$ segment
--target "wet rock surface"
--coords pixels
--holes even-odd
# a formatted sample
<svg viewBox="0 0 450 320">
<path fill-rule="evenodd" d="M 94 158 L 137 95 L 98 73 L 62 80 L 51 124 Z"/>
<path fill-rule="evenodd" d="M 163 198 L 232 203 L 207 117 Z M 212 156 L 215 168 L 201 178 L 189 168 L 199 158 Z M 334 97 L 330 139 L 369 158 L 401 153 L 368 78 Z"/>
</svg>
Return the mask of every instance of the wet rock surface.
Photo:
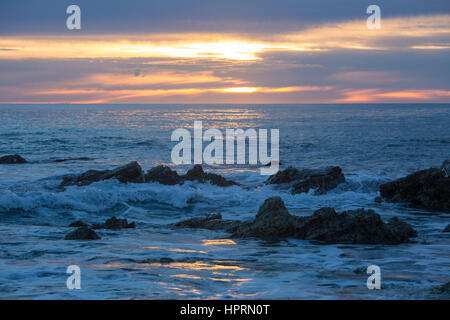
<svg viewBox="0 0 450 320">
<path fill-rule="evenodd" d="M 161 165 L 153 168 L 146 173 L 145 178 L 145 182 L 158 182 L 162 184 L 169 185 L 183 184 L 186 181 L 196 181 L 202 183 L 210 183 L 218 186 L 225 187 L 239 184 L 233 181 L 228 180 L 221 176 L 213 173 L 206 173 L 200 165 L 196 165 L 192 168 L 184 175 L 180 175 L 175 171 L 166 166 Z"/>
<path fill-rule="evenodd" d="M 219 175 L 211 173 L 206 173 L 200 165 L 196 165 L 186 173 L 183 177 L 184 180 L 193 181 L 197 181 L 201 183 L 205 183 L 208 182 L 214 185 L 225 187 L 235 185 L 239 185 L 239 184 L 233 181 L 225 179 L 225 178 Z"/>
<path fill-rule="evenodd" d="M 175 171 L 166 166 L 161 165 L 148 170 L 144 177 L 145 182 L 157 182 L 161 184 L 168 185 L 172 185 L 181 184 L 183 181 L 182 177 L 178 175 L 179 174 Z"/>
<path fill-rule="evenodd" d="M 292 194 L 307 193 L 311 189 L 315 190 L 315 194 L 323 194 L 337 187 L 341 183 L 345 182 L 345 178 L 340 167 L 336 166 L 334 167 L 327 167 L 319 169 L 306 169 L 300 170 L 293 167 L 288 167 L 287 169 L 280 171 L 274 175 L 270 176 L 269 179 L 264 183 L 269 184 L 277 184 L 290 189 Z"/>
<path fill-rule="evenodd" d="M 139 164 L 135 160 L 123 166 L 121 166 L 111 170 L 105 170 L 101 171 L 97 170 L 89 170 L 77 176 L 65 177 L 59 187 L 62 188 L 73 185 L 81 186 L 85 186 L 96 182 L 111 179 L 116 179 L 123 183 L 143 183 L 143 175 L 142 170 Z"/>
<path fill-rule="evenodd" d="M 212 214 L 202 218 L 192 218 L 181 221 L 171 225 L 172 227 L 179 228 L 196 228 L 214 230 L 223 230 L 232 233 L 241 225 L 240 221 L 227 220 L 223 220 L 221 214 Z"/>
<path fill-rule="evenodd" d="M 436 293 L 445 294 L 450 294 L 450 282 L 448 282 L 438 287 L 436 291 L 438 292 Z"/>
<path fill-rule="evenodd" d="M 92 227 L 94 229 L 103 229 L 118 230 L 122 229 L 135 228 L 135 223 L 133 222 L 128 223 L 127 219 L 119 219 L 114 216 L 109 219 L 107 219 L 104 223 L 98 224 L 93 224 Z"/>
<path fill-rule="evenodd" d="M 223 220 L 221 215 L 211 215 L 204 218 L 193 218 L 174 224 L 175 227 L 199 228 L 228 231 L 232 238 L 250 238 L 270 239 L 293 238 L 320 241 L 326 243 L 378 244 L 397 244 L 409 242 L 410 238 L 418 236 L 416 231 L 408 224 L 394 217 L 387 223 L 383 222 L 380 216 L 372 210 L 361 209 L 345 211 L 337 214 L 333 208 L 322 208 L 316 211 L 310 216 L 304 217 L 294 216 L 289 213 L 280 197 L 274 197 L 265 200 L 254 220 L 250 222 L 244 222 L 229 220 Z"/>
<path fill-rule="evenodd" d="M 0 157 L 0 164 L 23 164 L 27 163 L 27 159 L 26 161 L 24 158 L 17 154 L 13 155 L 7 155 Z"/>
<path fill-rule="evenodd" d="M 431 210 L 450 212 L 450 178 L 446 177 L 444 170 L 435 168 L 431 168 L 413 173 L 403 178 L 380 185 L 380 191 L 381 197 L 390 202 L 399 203 L 406 203 L 412 207 Z"/>
<path fill-rule="evenodd" d="M 101 238 L 97 235 L 95 231 L 85 226 L 84 227 L 80 227 L 66 235 L 65 240 L 97 240 Z"/>
<path fill-rule="evenodd" d="M 69 227 L 87 227 L 88 225 L 88 224 L 80 220 L 78 220 L 74 222 L 69 225 Z"/>
<path fill-rule="evenodd" d="M 59 187 L 62 191 L 67 186 L 85 186 L 100 181 L 111 179 L 116 179 L 123 183 L 132 183 L 155 182 L 166 185 L 173 185 L 182 184 L 186 181 L 197 181 L 201 183 L 210 183 L 219 186 L 224 187 L 236 185 L 241 185 L 233 181 L 228 180 L 221 176 L 213 173 L 206 173 L 200 165 L 196 165 L 192 168 L 184 175 L 180 175 L 175 171 L 164 165 L 157 166 L 149 170 L 144 174 L 139 164 L 134 161 L 111 170 L 90 170 L 78 175 L 64 177 Z"/>
</svg>

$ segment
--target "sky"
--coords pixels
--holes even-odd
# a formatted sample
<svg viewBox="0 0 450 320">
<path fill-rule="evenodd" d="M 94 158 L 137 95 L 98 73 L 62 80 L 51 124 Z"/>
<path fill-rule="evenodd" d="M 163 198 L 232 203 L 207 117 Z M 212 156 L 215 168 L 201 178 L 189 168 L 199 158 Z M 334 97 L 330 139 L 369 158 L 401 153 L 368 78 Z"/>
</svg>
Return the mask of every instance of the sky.
<svg viewBox="0 0 450 320">
<path fill-rule="evenodd" d="M 129 0 L 125 1 L 59 0 L 1 0 L 0 5 L 0 103 L 77 103 L 107 103 L 124 104 L 153 103 L 237 103 L 241 104 L 260 103 L 450 103 L 450 0 L 389 0 L 385 1 L 345 0 L 304 1 L 300 0 Z M 81 30 L 67 30 L 67 6 L 77 4 L 81 10 Z M 381 10 L 381 29 L 369 29 L 365 24 L 370 15 L 365 12 L 369 5 L 378 5 Z"/>
</svg>

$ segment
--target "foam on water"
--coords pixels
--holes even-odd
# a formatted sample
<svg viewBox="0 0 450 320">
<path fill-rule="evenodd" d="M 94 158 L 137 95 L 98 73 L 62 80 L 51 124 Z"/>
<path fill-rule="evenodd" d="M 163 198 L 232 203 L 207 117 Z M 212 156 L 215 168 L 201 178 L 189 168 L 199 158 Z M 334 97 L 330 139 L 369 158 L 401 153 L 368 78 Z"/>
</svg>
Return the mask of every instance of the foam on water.
<svg viewBox="0 0 450 320">
<path fill-rule="evenodd" d="M 0 298 L 223 298 L 227 299 L 278 298 L 342 299 L 347 298 L 437 298 L 432 288 L 450 280 L 450 234 L 441 233 L 450 220 L 448 213 L 410 209 L 398 204 L 375 203 L 379 185 L 417 170 L 439 165 L 450 156 L 449 105 L 418 105 L 234 106 L 66 106 L 0 106 L 0 155 L 20 153 L 30 164 L 0 167 Z M 72 186 L 61 192 L 57 188 L 64 175 L 80 173 L 90 169 L 107 169 L 136 159 L 146 170 L 158 164 L 170 165 L 171 131 L 180 127 L 191 128 L 194 120 L 202 120 L 205 128 L 280 128 L 280 157 L 283 167 L 314 168 L 329 165 L 341 165 L 347 181 L 325 195 L 303 194 L 293 195 L 287 190 L 262 183 L 267 179 L 253 166 L 205 166 L 206 171 L 220 174 L 244 185 L 225 188 L 193 182 L 168 187 L 157 183 L 122 184 L 114 180 L 98 182 L 84 187 Z M 273 196 L 281 196 L 292 215 L 309 215 L 316 209 L 327 206 L 339 211 L 363 207 L 374 209 L 385 220 L 398 215 L 420 232 L 416 243 L 394 246 L 372 245 L 322 245 L 293 239 L 277 242 L 247 239 L 229 239 L 229 234 L 208 230 L 172 229 L 167 225 L 184 218 L 219 212 L 227 219 L 252 220 L 264 200 Z M 90 223 L 101 222 L 113 215 L 137 222 L 137 229 L 117 231 L 99 230 L 101 240 L 90 242 L 63 241 L 64 237 L 71 229 L 66 226 L 78 218 Z M 83 269 L 83 291 L 70 291 L 65 288 L 66 267 L 76 263 Z M 367 275 L 359 270 L 375 263 L 382 268 L 382 291 L 371 291 L 366 288 Z M 172 166 L 182 174 L 191 166 Z M 173 262 L 161 263 L 159 258 L 171 258 Z"/>
</svg>

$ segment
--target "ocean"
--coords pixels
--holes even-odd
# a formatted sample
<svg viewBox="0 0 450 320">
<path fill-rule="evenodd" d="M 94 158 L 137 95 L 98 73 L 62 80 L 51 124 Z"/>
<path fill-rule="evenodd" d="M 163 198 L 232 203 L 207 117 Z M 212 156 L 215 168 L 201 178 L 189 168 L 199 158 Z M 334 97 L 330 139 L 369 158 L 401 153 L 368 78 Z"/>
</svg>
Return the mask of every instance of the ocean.
<svg viewBox="0 0 450 320">
<path fill-rule="evenodd" d="M 432 288 L 450 281 L 450 234 L 441 232 L 450 221 L 450 214 L 409 208 L 399 204 L 373 202 L 381 184 L 422 169 L 439 166 L 450 157 L 450 104 L 354 104 L 350 105 L 0 105 L 0 155 L 19 154 L 30 162 L 22 165 L 0 165 L 0 298 L 35 299 L 428 299 L 440 298 Z M 178 128 L 192 129 L 195 121 L 202 121 L 204 129 L 251 128 L 279 129 L 281 170 L 290 165 L 299 168 L 316 168 L 326 166 L 341 166 L 347 181 L 324 195 L 293 194 L 262 183 L 268 178 L 261 175 L 257 165 L 225 165 L 203 166 L 206 172 L 213 172 L 245 185 L 225 188 L 193 182 L 172 186 L 155 183 L 123 184 L 113 180 L 98 182 L 85 187 L 71 186 L 62 192 L 57 188 L 64 175 L 80 173 L 90 169 L 107 169 L 136 160 L 146 170 L 160 164 L 168 165 L 180 173 L 186 172 L 193 165 L 172 165 L 171 160 L 171 133 Z M 325 245 L 303 240 L 287 239 L 279 242 L 253 239 L 230 239 L 229 234 L 211 230 L 173 229 L 167 225 L 183 219 L 219 212 L 226 219 L 252 220 L 264 200 L 273 196 L 281 196 L 291 214 L 305 216 L 322 207 L 332 207 L 339 211 L 361 208 L 374 209 L 385 220 L 397 216 L 412 225 L 420 234 L 415 242 L 398 245 Z M 88 223 L 103 222 L 112 215 L 136 222 L 136 228 L 117 231 L 99 231 L 100 241 L 64 241 L 65 235 L 71 231 L 69 223 L 80 219 Z M 366 285 L 367 275 L 364 269 L 371 264 L 381 266 L 382 290 L 369 290 Z M 66 286 L 68 265 L 78 265 L 81 270 L 81 290 L 69 290 Z M 170 258 L 172 262 L 141 263 L 146 259 Z"/>
</svg>

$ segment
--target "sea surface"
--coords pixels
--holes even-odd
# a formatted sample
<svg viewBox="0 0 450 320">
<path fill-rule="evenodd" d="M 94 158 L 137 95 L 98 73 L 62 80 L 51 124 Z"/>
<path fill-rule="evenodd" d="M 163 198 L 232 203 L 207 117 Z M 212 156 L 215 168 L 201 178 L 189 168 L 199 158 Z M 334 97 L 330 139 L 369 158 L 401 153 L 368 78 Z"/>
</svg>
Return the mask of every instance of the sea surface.
<svg viewBox="0 0 450 320">
<path fill-rule="evenodd" d="M 450 221 L 450 214 L 407 208 L 401 204 L 375 203 L 379 185 L 421 169 L 440 166 L 445 159 L 450 159 L 450 104 L 372 104 L 368 105 L 0 105 L 0 155 L 20 154 L 31 163 L 20 165 L 0 165 L 0 298 L 25 299 L 366 299 L 444 299 L 434 289 L 450 280 L 450 234 L 441 232 Z M 244 185 L 225 188 L 190 182 L 180 186 L 167 186 L 156 183 L 122 184 L 114 180 L 99 182 L 83 187 L 71 186 L 61 193 L 57 188 L 64 175 L 80 173 L 90 169 L 107 169 L 136 160 L 146 170 L 160 164 L 168 165 L 183 174 L 191 165 L 174 166 L 171 162 L 171 150 L 176 143 L 170 139 L 173 130 L 180 128 L 192 129 L 195 121 L 202 120 L 204 129 L 251 128 L 279 129 L 281 170 L 289 165 L 299 168 L 315 168 L 337 164 L 343 169 L 347 182 L 324 195 L 304 194 L 292 195 L 287 191 L 262 184 L 268 177 L 260 175 L 259 165 L 226 165 L 204 166 L 206 171 L 220 174 Z M 333 207 L 338 211 L 363 207 L 374 209 L 385 221 L 396 215 L 418 230 L 419 236 L 414 243 L 395 245 L 327 245 L 292 239 L 275 242 L 251 239 L 230 239 L 227 233 L 208 230 L 172 229 L 166 225 L 191 217 L 201 217 L 211 213 L 221 213 L 225 219 L 252 220 L 263 200 L 276 195 L 282 197 L 291 215 L 309 215 L 319 207 Z M 136 229 L 113 231 L 98 230 L 101 241 L 66 241 L 63 237 L 73 229 L 67 225 L 78 219 L 91 223 L 102 222 L 113 215 L 136 222 Z M 68 265 L 78 265 L 81 269 L 81 290 L 68 290 L 66 285 Z M 381 267 L 381 290 L 368 290 L 366 268 L 369 264 Z M 172 263 L 150 262 L 160 258 L 172 258 Z"/>
</svg>

